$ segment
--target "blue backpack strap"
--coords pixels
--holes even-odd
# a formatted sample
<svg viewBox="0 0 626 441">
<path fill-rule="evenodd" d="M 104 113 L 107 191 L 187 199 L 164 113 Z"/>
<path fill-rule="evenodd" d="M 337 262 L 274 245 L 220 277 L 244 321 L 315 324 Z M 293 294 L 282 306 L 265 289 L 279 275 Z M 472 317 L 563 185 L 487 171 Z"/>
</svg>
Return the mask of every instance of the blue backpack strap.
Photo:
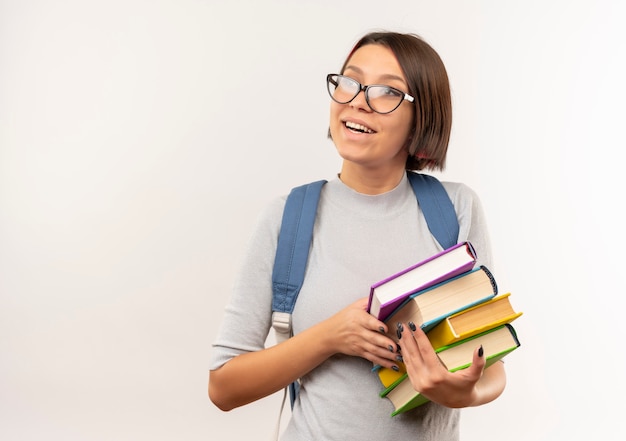
<svg viewBox="0 0 626 441">
<path fill-rule="evenodd" d="M 321 190 L 327 180 L 320 180 L 292 189 L 285 204 L 272 277 L 273 296 L 272 305 L 272 320 L 278 343 L 287 339 L 292 336 L 291 314 L 294 308 L 296 300 L 302 286 L 306 269 L 317 209 Z M 299 387 L 299 382 L 294 382 L 289 387 L 290 400 L 292 409 Z"/>
<path fill-rule="evenodd" d="M 415 193 L 419 204 L 425 218 L 430 231 L 440 245 L 444 250 L 458 243 L 459 226 L 454 207 L 444 187 L 438 179 L 429 175 L 411 172 L 408 172 L 408 177 Z"/>
<path fill-rule="evenodd" d="M 273 291 L 272 312 L 273 326 L 279 343 L 292 336 L 291 316 L 298 295 L 303 283 L 319 198 L 322 187 L 327 181 L 321 180 L 292 189 L 285 204 L 272 277 Z M 444 249 L 448 248 L 456 244 L 458 239 L 459 227 L 453 204 L 440 181 L 433 176 L 409 172 L 408 177 L 432 235 Z M 292 409 L 299 388 L 299 382 L 294 382 L 288 387 Z"/>
<path fill-rule="evenodd" d="M 275 293 L 272 303 L 272 311 L 291 313 L 303 282 L 315 220 L 317 208 L 322 187 L 327 181 L 321 180 L 292 189 L 285 204 L 272 277 L 273 289 Z"/>
</svg>

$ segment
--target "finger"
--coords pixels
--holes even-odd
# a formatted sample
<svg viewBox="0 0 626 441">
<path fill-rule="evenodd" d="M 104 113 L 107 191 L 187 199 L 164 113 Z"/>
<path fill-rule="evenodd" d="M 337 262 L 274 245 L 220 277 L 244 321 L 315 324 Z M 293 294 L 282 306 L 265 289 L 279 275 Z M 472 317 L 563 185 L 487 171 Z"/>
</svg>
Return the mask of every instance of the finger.
<svg viewBox="0 0 626 441">
<path fill-rule="evenodd" d="M 388 332 L 388 328 L 386 324 L 375 317 L 368 312 L 367 313 L 368 299 L 367 297 L 359 300 L 353 304 L 359 309 L 363 310 L 364 314 L 359 317 L 364 317 L 364 326 L 368 329 L 374 330 L 382 334 L 386 334 Z"/>
<path fill-rule="evenodd" d="M 399 349 L 395 341 L 388 333 L 388 328 L 386 324 L 376 319 L 367 312 L 368 319 L 363 326 L 368 331 L 373 331 L 377 334 L 373 335 L 375 336 L 369 335 L 363 337 L 378 346 L 389 349 L 390 352 L 396 353 Z"/>
<path fill-rule="evenodd" d="M 377 325 L 377 329 L 381 334 L 386 335 L 388 332 L 389 331 L 387 326 L 384 322 L 380 322 L 380 321 L 375 325 Z"/>
<path fill-rule="evenodd" d="M 432 346 L 427 336 L 421 328 L 417 327 L 410 321 L 407 325 L 411 331 L 420 353 L 422 359 L 425 363 L 429 363 L 431 365 L 441 365 L 441 362 L 435 351 Z"/>
<path fill-rule="evenodd" d="M 397 357 L 401 356 L 399 352 L 400 347 L 395 341 L 385 336 L 381 335 L 376 338 L 374 343 L 378 345 L 379 348 L 382 348 L 381 356 L 388 359 L 393 361 L 401 359 Z"/>
<path fill-rule="evenodd" d="M 367 348 L 363 355 L 363 357 L 373 362 L 374 364 L 396 370 L 398 370 L 398 363 L 403 361 L 402 357 L 396 350 L 396 346 L 394 341 L 393 345 L 389 345 L 384 347 L 373 345 Z"/>
<path fill-rule="evenodd" d="M 369 296 L 365 296 L 365 297 L 360 298 L 354 302 L 349 306 L 354 307 L 358 309 L 363 310 L 368 313 L 371 317 L 375 318 L 374 316 L 370 314 L 368 308 L 370 305 L 370 300 Z"/>
<path fill-rule="evenodd" d="M 366 311 L 369 305 L 369 299 L 367 296 L 356 301 L 355 304 L 358 307 L 356 308 L 362 309 Z"/>
<path fill-rule="evenodd" d="M 408 359 L 412 363 L 423 363 L 422 355 L 419 348 L 418 344 L 414 337 L 414 335 L 410 328 L 408 328 L 408 323 L 406 326 L 402 323 L 398 323 L 396 329 L 397 333 L 400 343 L 403 357 L 407 360 Z"/>
<path fill-rule="evenodd" d="M 373 330 L 367 329 L 360 333 L 360 337 L 354 342 L 361 347 L 359 354 L 361 356 L 379 364 L 381 360 L 385 362 L 384 366 L 389 367 L 394 363 L 398 361 L 399 351 L 399 347 L 396 342 L 378 330 Z"/>
<path fill-rule="evenodd" d="M 391 369 L 397 372 L 406 372 L 406 368 L 404 364 L 401 360 L 396 360 L 392 361 L 387 359 L 381 358 L 373 357 L 368 361 L 372 361 L 373 366 L 372 369 L 373 372 L 379 370 L 380 368 L 384 368 Z"/>
<path fill-rule="evenodd" d="M 473 354 L 473 358 L 472 363 L 466 370 L 466 374 L 473 378 L 477 379 L 481 377 L 483 372 L 486 365 L 486 360 L 484 354 L 484 349 L 482 345 L 475 349 Z"/>
</svg>

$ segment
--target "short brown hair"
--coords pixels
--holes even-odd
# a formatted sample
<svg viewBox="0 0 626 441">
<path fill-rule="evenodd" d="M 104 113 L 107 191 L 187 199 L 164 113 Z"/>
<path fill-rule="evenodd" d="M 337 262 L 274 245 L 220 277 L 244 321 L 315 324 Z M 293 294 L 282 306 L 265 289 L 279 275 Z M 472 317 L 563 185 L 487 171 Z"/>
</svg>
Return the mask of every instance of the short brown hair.
<svg viewBox="0 0 626 441">
<path fill-rule="evenodd" d="M 342 74 L 349 60 L 356 50 L 370 44 L 377 44 L 389 48 L 396 57 L 408 83 L 408 93 L 415 97 L 414 108 L 414 126 L 412 130 L 406 169 L 411 170 L 420 170 L 425 169 L 440 170 L 444 169 L 452 122 L 452 111 L 450 85 L 446 70 L 442 60 L 435 50 L 420 37 L 414 34 L 405 34 L 393 32 L 373 32 L 365 35 L 355 45 L 346 60 L 341 70 Z"/>
</svg>

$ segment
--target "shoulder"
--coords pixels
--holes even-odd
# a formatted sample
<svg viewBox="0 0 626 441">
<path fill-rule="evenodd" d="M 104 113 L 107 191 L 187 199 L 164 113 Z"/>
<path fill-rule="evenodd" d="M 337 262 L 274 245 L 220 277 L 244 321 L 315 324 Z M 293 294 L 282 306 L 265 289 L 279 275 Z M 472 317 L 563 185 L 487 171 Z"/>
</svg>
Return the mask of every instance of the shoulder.
<svg viewBox="0 0 626 441">
<path fill-rule="evenodd" d="M 457 182 L 441 181 L 452 202 L 457 212 L 462 212 L 473 211 L 476 207 L 480 207 L 481 203 L 478 194 L 470 187 L 463 183 Z"/>
<path fill-rule="evenodd" d="M 460 228 L 459 236 L 460 240 L 468 240 L 473 244 L 479 258 L 479 263 L 492 269 L 491 247 L 486 218 L 480 199 L 476 192 L 466 184 L 453 182 L 443 182 L 444 187 L 449 195 L 453 203 L 459 220 Z"/>
<path fill-rule="evenodd" d="M 277 234 L 281 224 L 284 208 L 286 203 L 287 195 L 274 196 L 260 211 L 257 218 L 257 230 L 263 230 L 266 232 L 272 232 Z"/>
<path fill-rule="evenodd" d="M 288 191 L 279 196 L 272 198 L 263 211 L 263 215 L 267 217 L 275 217 L 283 212 L 285 208 L 288 199 L 293 195 L 295 199 L 302 198 L 304 193 L 321 195 L 327 192 L 328 185 L 326 185 L 329 181 L 325 179 L 322 179 L 305 183 L 295 186 Z"/>
<path fill-rule="evenodd" d="M 298 185 L 292 188 L 280 195 L 276 196 L 270 200 L 260 212 L 257 221 L 258 228 L 265 229 L 269 228 L 272 231 L 277 233 L 281 225 L 286 204 L 289 196 L 294 190 L 311 184 L 314 182 L 309 182 L 304 184 Z M 325 192 L 324 188 L 328 186 L 323 186 L 322 191 Z"/>
<path fill-rule="evenodd" d="M 474 198 L 478 198 L 477 193 L 470 187 L 467 184 L 459 182 L 441 181 L 442 184 L 452 199 L 459 199 L 468 198 L 472 199 Z"/>
</svg>

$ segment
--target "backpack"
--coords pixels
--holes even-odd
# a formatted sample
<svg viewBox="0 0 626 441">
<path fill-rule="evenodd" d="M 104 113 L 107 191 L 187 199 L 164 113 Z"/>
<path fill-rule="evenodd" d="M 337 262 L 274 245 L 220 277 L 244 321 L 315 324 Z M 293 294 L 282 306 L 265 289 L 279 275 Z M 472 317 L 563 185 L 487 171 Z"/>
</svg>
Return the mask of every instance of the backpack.
<svg viewBox="0 0 626 441">
<path fill-rule="evenodd" d="M 272 307 L 272 322 L 278 344 L 292 336 L 291 316 L 298 295 L 303 283 L 321 189 L 327 181 L 321 180 L 293 188 L 288 196 L 283 213 L 272 277 L 273 294 Z M 433 176 L 412 172 L 406 172 L 431 233 L 444 250 L 458 243 L 459 226 L 453 204 L 440 181 Z M 299 390 L 299 384 L 296 380 L 285 389 L 285 393 L 289 390 L 290 402 L 292 410 Z"/>
</svg>

